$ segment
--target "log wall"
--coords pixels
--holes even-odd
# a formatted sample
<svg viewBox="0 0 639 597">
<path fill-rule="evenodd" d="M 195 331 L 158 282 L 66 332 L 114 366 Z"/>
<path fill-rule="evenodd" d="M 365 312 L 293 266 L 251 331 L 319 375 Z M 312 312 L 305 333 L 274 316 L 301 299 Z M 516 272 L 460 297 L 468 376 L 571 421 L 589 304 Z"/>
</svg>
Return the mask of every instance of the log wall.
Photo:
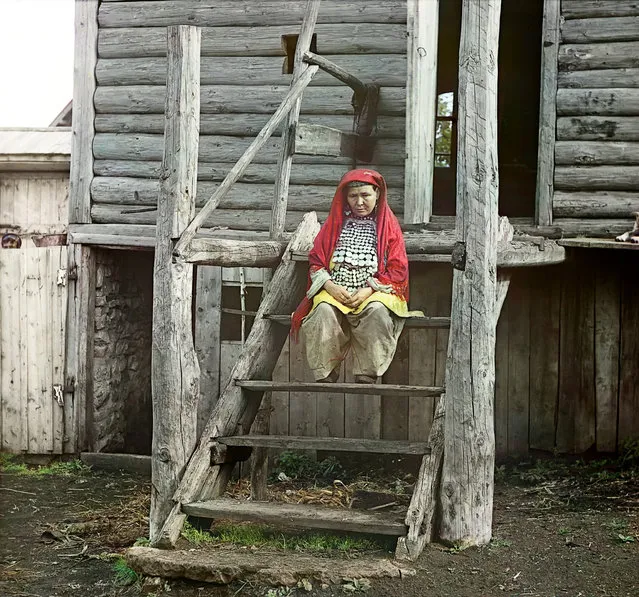
<svg viewBox="0 0 639 597">
<path fill-rule="evenodd" d="M 566 218 L 582 218 L 585 225 L 601 218 L 630 218 L 630 212 L 639 209 L 639 91 L 639 4 L 630 1 L 598 2 L 591 0 L 563 0 L 562 5 L 561 45 L 559 51 L 557 105 L 557 140 L 555 148 L 555 167 L 553 207 L 554 224 L 560 226 Z"/>
<path fill-rule="evenodd" d="M 155 223 L 158 173 L 163 150 L 164 99 L 166 80 L 166 26 L 186 24 L 202 26 L 201 67 L 201 114 L 198 205 L 202 205 L 265 124 L 288 90 L 291 74 L 284 74 L 286 57 L 281 36 L 299 33 L 306 0 L 284 0 L 268 3 L 268 8 L 249 1 L 214 0 L 203 6 L 197 0 L 128 2 L 105 0 L 99 4 L 95 104 L 94 173 L 91 189 L 93 223 Z M 317 51 L 367 82 L 381 85 L 376 151 L 371 166 L 379 168 L 388 176 L 394 210 L 401 218 L 403 207 L 404 124 L 406 84 L 406 0 L 324 0 L 315 30 Z M 260 152 L 239 184 L 209 219 L 206 225 L 268 231 L 280 142 L 279 133 Z M 295 228 L 304 210 L 327 211 L 337 179 L 353 166 L 349 159 L 318 156 L 296 156 L 293 167 L 286 229 Z M 330 126 L 351 132 L 353 125 L 352 90 L 321 71 L 304 94 L 300 121 Z M 241 209 L 255 210 L 248 219 Z"/>
</svg>

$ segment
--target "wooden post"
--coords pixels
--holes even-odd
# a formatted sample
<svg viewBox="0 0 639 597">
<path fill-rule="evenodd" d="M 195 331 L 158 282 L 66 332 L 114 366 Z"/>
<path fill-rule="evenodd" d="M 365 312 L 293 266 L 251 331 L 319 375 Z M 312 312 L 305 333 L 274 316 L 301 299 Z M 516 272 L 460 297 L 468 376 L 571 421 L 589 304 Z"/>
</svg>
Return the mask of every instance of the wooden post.
<svg viewBox="0 0 639 597">
<path fill-rule="evenodd" d="M 554 168 L 555 164 L 556 120 L 556 104 L 558 69 L 558 55 L 560 39 L 560 0 L 544 0 L 544 8 L 541 55 L 542 59 L 538 148 L 538 160 L 536 190 L 536 224 L 547 226 L 552 224 L 553 214 Z"/>
<path fill-rule="evenodd" d="M 435 122 L 437 102 L 437 60 L 439 0 L 408 0 L 407 4 L 408 54 L 406 117 L 405 205 L 404 210 L 404 223 L 426 223 L 430 221 L 432 210 L 435 132 Z"/>
<path fill-rule="evenodd" d="M 453 253 L 453 281 L 450 335 L 446 372 L 446 412 L 444 424 L 444 455 L 441 484 L 441 540 L 462 546 L 486 544 L 491 537 L 494 481 L 494 460 L 495 446 L 493 412 L 495 365 L 497 265 L 498 195 L 497 105 L 498 44 L 501 0 L 463 0 L 459 68 L 459 113 L 457 177 L 457 243 Z"/>
<path fill-rule="evenodd" d="M 165 148 L 160 177 L 154 276 L 152 366 L 153 424 L 152 461 L 152 489 L 150 519 L 150 540 L 155 541 L 173 505 L 172 497 L 177 487 L 185 466 L 196 444 L 199 385 L 199 370 L 192 334 L 192 296 L 193 266 L 173 256 L 174 241 L 178 239 L 194 215 L 196 190 L 199 129 L 200 87 L 199 83 L 200 51 L 200 30 L 190 26 L 168 27 L 168 66 L 165 114 Z"/>
</svg>

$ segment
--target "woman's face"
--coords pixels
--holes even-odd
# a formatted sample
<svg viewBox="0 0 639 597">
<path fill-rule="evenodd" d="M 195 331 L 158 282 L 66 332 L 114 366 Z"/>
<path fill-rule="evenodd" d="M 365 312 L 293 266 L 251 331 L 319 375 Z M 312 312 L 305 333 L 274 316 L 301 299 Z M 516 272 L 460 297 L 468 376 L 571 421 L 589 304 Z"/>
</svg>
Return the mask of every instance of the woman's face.
<svg viewBox="0 0 639 597">
<path fill-rule="evenodd" d="M 374 209 L 379 196 L 379 190 L 372 185 L 366 185 L 347 189 L 347 202 L 353 214 L 357 216 L 366 216 L 372 213 Z"/>
</svg>

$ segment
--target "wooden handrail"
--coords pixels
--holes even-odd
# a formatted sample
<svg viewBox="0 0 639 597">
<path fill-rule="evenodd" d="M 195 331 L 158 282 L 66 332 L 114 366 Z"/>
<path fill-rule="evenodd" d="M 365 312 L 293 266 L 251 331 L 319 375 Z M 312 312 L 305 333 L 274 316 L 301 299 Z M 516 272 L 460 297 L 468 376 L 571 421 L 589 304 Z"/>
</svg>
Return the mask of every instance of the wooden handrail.
<svg viewBox="0 0 639 597">
<path fill-rule="evenodd" d="M 276 111 L 238 161 L 229 172 L 216 191 L 191 222 L 182 234 L 174 249 L 174 255 L 181 255 L 189 244 L 212 211 L 216 208 L 229 191 L 234 183 L 240 178 L 259 150 L 271 136 L 288 113 L 318 70 L 318 66 L 310 66 L 302 75 L 297 82 L 293 85 Z"/>
</svg>

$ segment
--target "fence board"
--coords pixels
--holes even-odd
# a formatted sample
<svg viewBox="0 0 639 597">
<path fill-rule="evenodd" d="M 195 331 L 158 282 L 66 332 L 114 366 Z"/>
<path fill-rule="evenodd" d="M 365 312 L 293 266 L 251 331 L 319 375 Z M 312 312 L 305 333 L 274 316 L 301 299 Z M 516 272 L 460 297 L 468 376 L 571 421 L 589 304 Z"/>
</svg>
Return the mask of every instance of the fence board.
<svg viewBox="0 0 639 597">
<path fill-rule="evenodd" d="M 272 392 L 271 399 L 272 410 L 270 421 L 270 434 L 275 435 L 285 435 L 289 434 L 289 393 L 281 391 Z M 285 343 L 272 375 L 273 381 L 289 381 L 290 337 Z"/>
<path fill-rule="evenodd" d="M 508 413 L 509 349 L 509 301 L 505 299 L 497 325 L 496 333 L 495 376 L 495 407 L 494 411 L 495 427 L 495 449 L 497 458 L 505 458 L 508 454 Z"/>
<path fill-rule="evenodd" d="M 405 396 L 400 397 L 381 396 L 381 423 L 382 427 L 381 432 L 382 439 L 393 440 L 408 440 L 409 412 L 409 398 Z M 404 330 L 399 339 L 395 356 L 389 368 L 383 377 L 383 382 L 390 384 L 410 384 L 409 377 L 410 366 L 409 361 L 410 330 Z"/>
</svg>

